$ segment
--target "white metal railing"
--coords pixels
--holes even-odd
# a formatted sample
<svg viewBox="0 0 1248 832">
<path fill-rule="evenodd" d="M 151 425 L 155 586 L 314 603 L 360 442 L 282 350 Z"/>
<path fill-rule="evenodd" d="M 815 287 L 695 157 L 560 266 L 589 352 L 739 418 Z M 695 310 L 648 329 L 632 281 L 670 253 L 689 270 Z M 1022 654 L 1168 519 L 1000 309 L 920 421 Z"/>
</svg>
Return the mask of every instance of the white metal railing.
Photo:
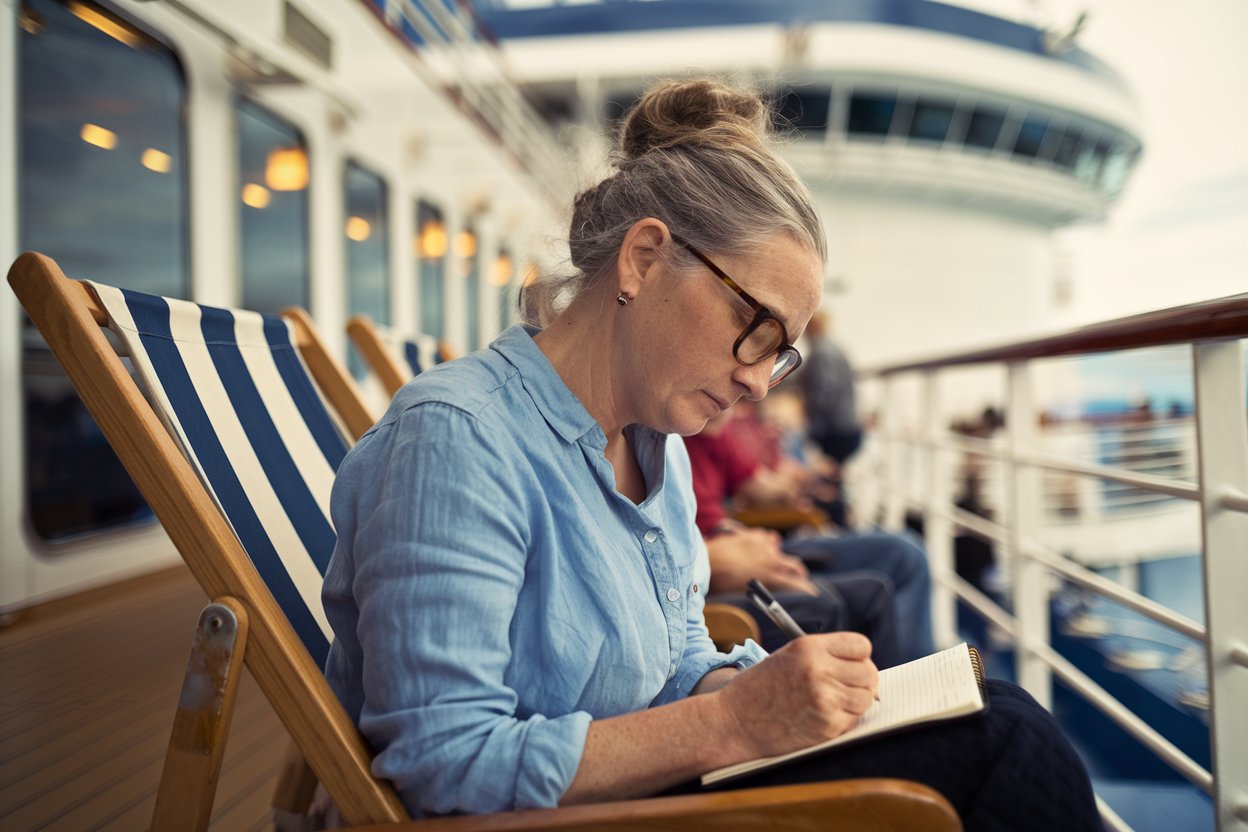
<svg viewBox="0 0 1248 832">
<path fill-rule="evenodd" d="M 570 201 L 567 157 L 550 129 L 524 97 L 508 72 L 497 44 L 487 40 L 468 10 L 461 3 L 449 4 L 441 0 L 385 0 L 383 13 L 387 23 L 406 39 L 401 24 L 406 21 L 424 42 L 420 49 L 428 67 L 448 91 L 458 96 L 473 116 L 482 122 L 560 207 Z"/>
<path fill-rule="evenodd" d="M 1112 322 L 1046 338 L 932 360 L 872 369 L 860 374 L 866 382 L 883 382 L 880 428 L 874 434 L 885 442 L 883 461 L 850 466 L 855 493 L 878 494 L 880 521 L 888 528 L 900 528 L 907 508 L 921 510 L 934 586 L 933 623 L 939 641 L 955 640 L 956 603 L 961 601 L 1014 641 L 1018 681 L 1048 707 L 1055 675 L 1190 781 L 1212 795 L 1218 830 L 1248 832 L 1248 607 L 1242 600 L 1248 585 L 1248 420 L 1243 351 L 1238 339 L 1248 337 L 1248 294 Z M 1039 448 L 1031 369 L 1034 359 L 1163 345 L 1190 344 L 1195 384 L 1195 464 L 1167 466 L 1168 473 L 1196 477 L 1194 482 L 1148 473 L 1146 456 L 1129 450 L 1112 457 L 1115 464 L 1078 461 Z M 1051 590 L 1055 576 L 1120 604 L 1204 645 L 1208 677 L 1212 772 L 1205 769 L 1057 652 L 1049 643 Z M 1043 476 L 1055 473 L 1128 485 L 1132 492 L 1199 504 L 1206 623 L 1202 625 L 1045 547 L 1039 540 L 1044 518 Z M 1007 418 L 1002 442 L 951 434 L 940 398 L 939 374 L 950 367 L 994 363 L 1007 367 Z M 953 536 L 958 527 L 994 543 L 1005 556 L 1013 611 L 1006 609 L 953 571 Z M 971 454 L 1001 465 L 1004 503 L 992 521 L 955 506 L 952 491 L 954 453 Z M 899 380 L 916 375 L 922 379 L 921 417 L 906 425 Z M 905 477 L 922 473 L 923 498 L 910 499 Z M 1118 830 L 1127 827 L 1102 801 L 1105 821 Z"/>
</svg>

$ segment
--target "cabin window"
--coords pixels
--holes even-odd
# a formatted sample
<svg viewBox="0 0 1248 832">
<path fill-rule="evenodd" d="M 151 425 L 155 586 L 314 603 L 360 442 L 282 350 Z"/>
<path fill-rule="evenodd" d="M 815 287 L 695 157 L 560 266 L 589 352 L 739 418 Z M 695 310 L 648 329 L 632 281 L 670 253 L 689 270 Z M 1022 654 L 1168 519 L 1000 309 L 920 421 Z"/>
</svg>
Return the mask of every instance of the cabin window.
<svg viewBox="0 0 1248 832">
<path fill-rule="evenodd" d="M 909 135 L 912 140 L 940 143 L 945 141 L 953 118 L 954 108 L 953 103 L 920 98 L 916 103 L 909 129 Z"/>
<path fill-rule="evenodd" d="M 175 53 L 154 36 L 122 16 L 94 3 L 26 0 L 20 6 L 18 52 L 18 206 L 20 248 L 47 253 L 69 274 L 149 293 L 186 297 L 189 285 L 184 74 Z M 97 531 L 152 520 L 150 511 L 37 332 L 24 323 L 22 364 L 25 447 L 26 500 L 30 528 L 43 541 L 58 542 Z"/>
<path fill-rule="evenodd" d="M 990 150 L 996 147 L 1005 119 L 1004 111 L 989 107 L 977 106 L 972 113 L 968 122 L 964 145 Z"/>
<path fill-rule="evenodd" d="M 303 136 L 298 129 L 251 102 L 242 100 L 238 103 L 238 194 L 241 290 L 241 307 L 267 313 L 277 313 L 289 306 L 309 307 L 310 290 L 308 217 L 309 213 L 308 187 L 309 173 L 307 146 Z"/>
<path fill-rule="evenodd" d="M 1076 152 L 1080 142 L 1081 132 L 1078 127 L 1068 126 L 1060 135 L 1057 141 L 1053 156 L 1053 164 L 1060 169 L 1067 171 L 1072 170 L 1075 164 Z"/>
<path fill-rule="evenodd" d="M 1014 156 L 1027 159 L 1034 159 L 1039 155 L 1044 143 L 1049 124 L 1049 118 L 1032 116 L 1023 120 L 1014 143 L 1012 151 Z"/>
<path fill-rule="evenodd" d="M 508 246 L 500 246 L 498 254 L 491 268 L 490 281 L 495 293 L 497 308 L 497 327 L 500 332 L 510 326 L 513 321 L 512 284 L 515 268 L 514 262 Z"/>
<path fill-rule="evenodd" d="M 387 208 L 387 185 L 381 177 L 353 162 L 348 162 L 345 171 L 345 219 L 347 304 L 348 316 L 365 314 L 379 324 L 388 325 L 390 318 L 389 293 L 389 254 Z M 353 374 L 358 378 L 365 377 L 365 366 L 352 346 L 349 351 L 348 363 Z"/>
<path fill-rule="evenodd" d="M 850 100 L 847 130 L 851 134 L 884 136 L 889 132 L 897 106 L 897 99 L 895 95 L 887 95 L 854 93 Z"/>
<path fill-rule="evenodd" d="M 417 207 L 417 237 L 415 252 L 418 259 L 419 301 L 419 319 L 421 332 L 441 340 L 445 337 L 443 322 L 444 298 L 444 266 L 449 242 L 444 218 L 440 210 L 428 202 L 420 201 Z"/>
<path fill-rule="evenodd" d="M 831 90 L 827 87 L 818 87 L 813 89 L 801 88 L 783 90 L 775 96 L 775 107 L 779 123 L 797 129 L 806 134 L 815 134 L 825 131 L 828 123 Z"/>
<path fill-rule="evenodd" d="M 481 296 L 480 254 L 477 234 L 471 222 L 456 235 L 455 250 L 459 270 L 464 280 L 464 331 L 467 350 L 472 351 L 481 348 L 481 337 L 480 318 Z"/>
</svg>

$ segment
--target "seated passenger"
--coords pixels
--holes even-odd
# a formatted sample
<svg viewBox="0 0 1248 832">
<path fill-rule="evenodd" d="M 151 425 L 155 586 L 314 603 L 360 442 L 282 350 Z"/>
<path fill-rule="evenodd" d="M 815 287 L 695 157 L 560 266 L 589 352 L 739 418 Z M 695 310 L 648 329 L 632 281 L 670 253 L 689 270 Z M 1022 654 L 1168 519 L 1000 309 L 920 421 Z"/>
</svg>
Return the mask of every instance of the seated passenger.
<svg viewBox="0 0 1248 832">
<path fill-rule="evenodd" d="M 781 545 L 785 552 L 814 569 L 817 576 L 840 578 L 865 572 L 884 575 L 891 583 L 896 618 L 897 652 L 882 652 L 876 659 L 880 666 L 912 660 L 933 652 L 930 604 L 930 576 L 925 552 L 908 537 L 882 532 L 793 535 Z M 743 493 L 756 503 L 801 500 L 804 478 L 792 472 L 796 462 L 785 468 L 764 466 L 756 432 L 739 430 L 745 421 L 723 412 L 710 419 L 702 432 L 685 440 L 692 466 L 697 508 L 696 523 L 705 536 L 735 526 L 724 507 Z M 715 590 L 740 591 L 748 577 L 741 565 L 712 559 Z"/>
<path fill-rule="evenodd" d="M 625 121 L 616 173 L 576 198 L 569 244 L 577 278 L 549 288 L 568 303 L 541 330 L 513 326 L 486 349 L 423 374 L 401 389 L 385 416 L 349 453 L 338 474 L 331 505 L 339 539 L 324 584 L 325 609 L 336 635 L 325 669 L 329 682 L 375 751 L 373 772 L 392 781 L 412 815 L 489 812 L 632 798 L 685 788 L 714 767 L 797 749 L 846 731 L 871 704 L 879 679 L 865 637 L 851 633 L 805 635 L 768 656 L 752 642 L 726 655 L 714 651 L 701 616 L 710 569 L 696 524 L 689 461 L 681 440 L 743 395 L 758 399 L 798 362 L 791 345 L 818 304 L 825 251 L 822 227 L 805 188 L 765 144 L 766 110 L 761 98 L 708 81 L 662 84 L 647 93 Z M 1081 762 L 1048 714 L 1018 688 L 993 682 L 984 715 L 895 736 L 743 779 L 736 784 L 893 775 L 927 783 L 947 796 L 969 829 L 1099 829 L 1092 792 Z"/>
</svg>

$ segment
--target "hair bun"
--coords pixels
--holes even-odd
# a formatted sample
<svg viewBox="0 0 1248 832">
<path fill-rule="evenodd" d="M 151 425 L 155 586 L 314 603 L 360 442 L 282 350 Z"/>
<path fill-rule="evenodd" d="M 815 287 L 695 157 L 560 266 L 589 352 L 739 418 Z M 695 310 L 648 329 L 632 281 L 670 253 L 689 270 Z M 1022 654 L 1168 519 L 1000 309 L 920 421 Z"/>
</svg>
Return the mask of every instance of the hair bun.
<svg viewBox="0 0 1248 832">
<path fill-rule="evenodd" d="M 625 160 L 633 160 L 653 150 L 663 150 L 685 145 L 726 148 L 744 144 L 756 146 L 764 143 L 770 129 L 770 110 L 758 94 L 727 86 L 714 80 L 702 79 L 690 81 L 666 81 L 653 86 L 626 114 L 620 131 L 620 152 Z"/>
</svg>

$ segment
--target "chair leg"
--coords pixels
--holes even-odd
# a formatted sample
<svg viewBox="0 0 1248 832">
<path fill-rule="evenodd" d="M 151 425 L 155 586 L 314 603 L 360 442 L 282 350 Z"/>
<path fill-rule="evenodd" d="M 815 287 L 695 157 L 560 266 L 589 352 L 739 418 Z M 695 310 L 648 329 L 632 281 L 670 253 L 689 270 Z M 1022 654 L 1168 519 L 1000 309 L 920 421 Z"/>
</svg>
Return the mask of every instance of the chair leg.
<svg viewBox="0 0 1248 832">
<path fill-rule="evenodd" d="M 158 792 L 152 826 L 154 832 L 169 830 L 201 832 L 208 827 L 241 672 L 247 634 L 247 613 L 238 599 L 225 597 L 208 604 L 201 614 L 195 633 Z"/>
<path fill-rule="evenodd" d="M 274 813 L 274 828 L 279 832 L 301 832 L 315 827 L 310 818 L 310 810 L 316 791 L 318 780 L 297 744 L 292 741 L 289 745 L 271 802 Z"/>
</svg>

